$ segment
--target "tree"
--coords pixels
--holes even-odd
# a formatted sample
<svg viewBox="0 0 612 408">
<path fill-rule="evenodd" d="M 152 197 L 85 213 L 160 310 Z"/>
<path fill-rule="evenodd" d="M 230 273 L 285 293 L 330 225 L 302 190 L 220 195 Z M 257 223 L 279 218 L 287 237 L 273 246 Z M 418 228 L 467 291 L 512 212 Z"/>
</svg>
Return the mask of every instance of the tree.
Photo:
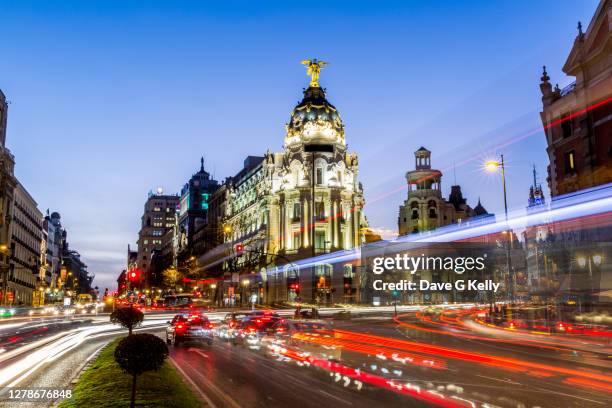
<svg viewBox="0 0 612 408">
<path fill-rule="evenodd" d="M 132 335 L 133 328 L 139 326 L 142 322 L 144 318 L 144 314 L 140 310 L 133 308 L 130 304 L 130 307 L 126 307 L 117 309 L 110 315 L 110 321 L 115 324 L 118 324 L 128 329 L 130 335 Z"/>
<path fill-rule="evenodd" d="M 163 270 L 163 283 L 166 288 L 171 288 L 176 290 L 176 286 L 178 282 L 183 278 L 183 274 L 177 269 L 173 267 Z"/>
<path fill-rule="evenodd" d="M 121 340 L 115 349 L 114 356 L 115 360 L 123 370 L 132 376 L 131 402 L 129 407 L 133 408 L 135 404 L 137 376 L 147 371 L 155 371 L 159 370 L 168 356 L 169 352 L 168 348 L 164 341 L 155 335 L 143 333 L 131 335 Z"/>
</svg>

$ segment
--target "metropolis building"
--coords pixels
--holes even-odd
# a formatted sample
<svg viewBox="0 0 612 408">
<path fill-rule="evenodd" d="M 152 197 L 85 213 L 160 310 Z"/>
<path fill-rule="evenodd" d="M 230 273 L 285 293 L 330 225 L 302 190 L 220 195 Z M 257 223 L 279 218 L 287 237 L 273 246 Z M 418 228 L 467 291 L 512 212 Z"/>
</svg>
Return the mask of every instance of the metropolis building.
<svg viewBox="0 0 612 408">
<path fill-rule="evenodd" d="M 353 280 L 354 268 L 350 265 L 332 265 L 322 261 L 307 269 L 300 267 L 295 260 L 318 256 L 333 251 L 355 248 L 363 242 L 363 228 L 367 225 L 362 209 L 364 205 L 363 190 L 358 180 L 358 160 L 356 154 L 348 152 L 345 137 L 345 129 L 338 111 L 326 98 L 326 91 L 318 85 L 319 70 L 325 63 L 314 60 L 305 62 L 312 80 L 301 101 L 293 110 L 286 128 L 283 151 L 274 153 L 268 151 L 263 157 L 249 156 L 244 163 L 244 167 L 236 176 L 228 178 L 211 200 L 211 214 L 217 214 L 217 224 L 222 226 L 224 239 L 231 249 L 240 243 L 245 247 L 244 253 L 225 265 L 236 275 L 224 294 L 225 299 L 248 299 L 262 303 L 268 303 L 299 300 L 322 303 L 355 301 L 356 284 Z"/>
</svg>

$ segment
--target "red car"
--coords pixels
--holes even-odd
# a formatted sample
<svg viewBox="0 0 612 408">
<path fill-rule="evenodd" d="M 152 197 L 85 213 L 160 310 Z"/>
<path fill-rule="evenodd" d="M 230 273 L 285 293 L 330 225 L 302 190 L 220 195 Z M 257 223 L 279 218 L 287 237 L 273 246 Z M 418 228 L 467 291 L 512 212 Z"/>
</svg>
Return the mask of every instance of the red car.
<svg viewBox="0 0 612 408">
<path fill-rule="evenodd" d="M 166 341 L 169 345 L 173 344 L 176 346 L 184 342 L 193 341 L 200 342 L 204 342 L 211 346 L 214 336 L 214 325 L 204 315 L 198 314 L 179 314 L 174 317 L 172 321 L 169 321 L 166 330 Z"/>
</svg>

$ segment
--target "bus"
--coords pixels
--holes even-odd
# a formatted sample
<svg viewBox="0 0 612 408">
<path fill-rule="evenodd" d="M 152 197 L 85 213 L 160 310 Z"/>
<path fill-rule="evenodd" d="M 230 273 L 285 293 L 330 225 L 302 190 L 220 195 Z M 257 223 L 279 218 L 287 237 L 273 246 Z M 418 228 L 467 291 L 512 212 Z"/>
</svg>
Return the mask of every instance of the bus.
<svg viewBox="0 0 612 408">
<path fill-rule="evenodd" d="M 163 303 L 166 308 L 175 309 L 184 309 L 193 307 L 193 294 L 178 294 L 176 295 L 165 295 L 163 299 Z"/>
</svg>

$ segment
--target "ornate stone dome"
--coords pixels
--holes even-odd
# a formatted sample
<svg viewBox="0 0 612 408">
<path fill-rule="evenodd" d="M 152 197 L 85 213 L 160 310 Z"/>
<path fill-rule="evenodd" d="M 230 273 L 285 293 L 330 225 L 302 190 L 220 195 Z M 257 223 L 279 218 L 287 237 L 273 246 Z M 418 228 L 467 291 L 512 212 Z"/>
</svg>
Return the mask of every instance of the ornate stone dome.
<svg viewBox="0 0 612 408">
<path fill-rule="evenodd" d="M 338 143 L 344 144 L 344 127 L 338 111 L 332 104 L 328 102 L 325 96 L 325 92 L 323 88 L 311 86 L 304 91 L 304 97 L 300 103 L 293 109 L 289 123 L 286 125 L 287 133 L 285 142 L 288 145 L 301 142 L 315 142 Z"/>
</svg>

